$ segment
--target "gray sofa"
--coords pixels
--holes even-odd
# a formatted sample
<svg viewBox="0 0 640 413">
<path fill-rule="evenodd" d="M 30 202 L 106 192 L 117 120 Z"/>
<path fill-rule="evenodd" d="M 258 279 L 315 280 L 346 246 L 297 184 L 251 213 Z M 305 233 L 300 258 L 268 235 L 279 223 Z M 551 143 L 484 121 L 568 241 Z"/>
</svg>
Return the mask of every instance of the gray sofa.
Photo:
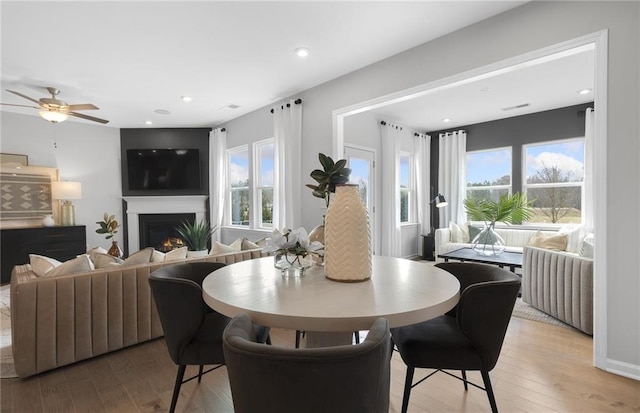
<svg viewBox="0 0 640 413">
<path fill-rule="evenodd" d="M 522 288 L 522 300 L 526 303 L 590 335 L 593 335 L 593 260 L 576 254 L 533 247 L 526 245 L 523 249 Z"/>
<path fill-rule="evenodd" d="M 149 274 L 158 268 L 187 261 L 192 262 L 202 261 L 232 263 L 266 256 L 260 248 L 206 257 L 166 262 L 114 267 L 73 274 L 50 277 L 37 277 L 28 264 L 13 267 L 11 281 L 11 308 L 12 348 L 16 372 L 19 377 L 26 377 L 159 337 L 164 335 L 151 294 L 148 279 Z"/>
</svg>

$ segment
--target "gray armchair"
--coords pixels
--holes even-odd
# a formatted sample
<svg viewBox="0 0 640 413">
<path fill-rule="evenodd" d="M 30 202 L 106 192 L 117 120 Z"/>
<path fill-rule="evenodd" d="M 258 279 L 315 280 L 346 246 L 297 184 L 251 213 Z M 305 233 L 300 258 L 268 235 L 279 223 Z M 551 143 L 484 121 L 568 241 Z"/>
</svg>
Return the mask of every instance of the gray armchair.
<svg viewBox="0 0 640 413">
<path fill-rule="evenodd" d="M 323 413 L 327 412 L 336 413 L 387 413 L 389 408 L 390 370 L 391 344 L 387 319 L 379 319 L 374 322 L 365 340 L 361 344 L 309 349 L 298 349 L 263 345 L 256 343 L 255 331 L 248 315 L 240 315 L 233 319 L 226 328 L 223 337 L 223 349 L 236 413 Z"/>
</svg>

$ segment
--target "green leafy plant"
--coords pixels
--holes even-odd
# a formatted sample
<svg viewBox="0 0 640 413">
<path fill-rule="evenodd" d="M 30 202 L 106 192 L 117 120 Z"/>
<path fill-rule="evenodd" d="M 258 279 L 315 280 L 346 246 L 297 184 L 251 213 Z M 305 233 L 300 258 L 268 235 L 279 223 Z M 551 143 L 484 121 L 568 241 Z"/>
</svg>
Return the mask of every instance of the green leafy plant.
<svg viewBox="0 0 640 413">
<path fill-rule="evenodd" d="M 101 234 L 109 234 L 104 238 L 110 239 L 118 232 L 117 230 L 120 226 L 116 219 L 115 220 L 115 215 L 110 215 L 105 212 L 103 217 L 103 221 L 99 221 L 95 222 L 101 227 L 96 229 L 96 233 Z"/>
<path fill-rule="evenodd" d="M 316 169 L 311 172 L 310 177 L 317 181 L 318 185 L 310 184 L 305 185 L 312 190 L 313 196 L 324 199 L 328 208 L 330 199 L 330 193 L 335 193 L 336 184 L 345 184 L 349 182 L 349 177 L 351 173 L 351 169 L 346 167 L 347 159 L 341 159 L 335 162 L 332 158 L 321 153 L 319 153 L 319 160 L 323 169 Z"/>
<path fill-rule="evenodd" d="M 534 215 L 534 211 L 531 205 L 533 201 L 528 201 L 525 195 L 517 192 L 511 195 L 506 194 L 501 196 L 499 201 L 495 201 L 490 199 L 478 199 L 473 196 L 466 198 L 463 202 L 466 211 L 470 220 L 477 221 L 484 221 L 487 226 L 494 227 L 496 222 L 502 222 L 508 224 L 518 224 L 526 221 Z"/>
<path fill-rule="evenodd" d="M 208 243 L 214 233 L 217 229 L 217 227 L 211 227 L 208 221 L 203 219 L 199 222 L 194 221 L 193 223 L 187 221 L 183 221 L 180 226 L 175 229 L 181 236 L 190 251 L 199 251 L 207 249 Z"/>
</svg>

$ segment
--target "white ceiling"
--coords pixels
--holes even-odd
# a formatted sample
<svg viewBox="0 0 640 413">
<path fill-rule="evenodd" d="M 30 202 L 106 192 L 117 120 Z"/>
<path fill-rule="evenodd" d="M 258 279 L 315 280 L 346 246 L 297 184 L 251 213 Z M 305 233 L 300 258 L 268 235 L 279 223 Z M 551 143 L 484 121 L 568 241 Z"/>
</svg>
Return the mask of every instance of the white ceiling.
<svg viewBox="0 0 640 413">
<path fill-rule="evenodd" d="M 71 104 L 92 103 L 101 109 L 82 113 L 110 120 L 108 126 L 119 128 L 143 128 L 146 120 L 153 121 L 152 127 L 199 127 L 216 125 L 380 60 L 525 3 L 521 1 L 467 2 L 452 1 L 370 2 L 205 2 L 152 2 L 148 1 L 126 2 L 0 2 L 2 61 L 1 60 L 2 103 L 26 104 L 30 102 L 4 90 L 11 89 L 34 98 L 48 97 L 45 87 L 52 86 L 62 90 L 59 98 Z M 456 104 L 446 115 L 460 122 L 465 104 L 479 99 L 457 98 Z M 533 95 L 499 103 L 503 105 L 530 101 L 537 105 L 545 105 Z M 1 110 L 36 115 L 35 109 L 0 106 Z M 309 47 L 311 55 L 304 60 L 295 56 L 294 49 L 301 46 Z M 415 113 L 429 113 L 442 106 L 431 104 Z M 486 96 L 497 94 L 500 87 L 487 83 L 492 89 Z M 239 105 L 238 110 L 221 109 L 230 104 Z M 193 102 L 181 101 L 181 95 L 192 96 Z M 171 111 L 170 115 L 156 114 L 157 109 Z M 70 117 L 73 122 L 90 122 Z M 417 110 L 405 107 L 406 112 Z"/>
</svg>

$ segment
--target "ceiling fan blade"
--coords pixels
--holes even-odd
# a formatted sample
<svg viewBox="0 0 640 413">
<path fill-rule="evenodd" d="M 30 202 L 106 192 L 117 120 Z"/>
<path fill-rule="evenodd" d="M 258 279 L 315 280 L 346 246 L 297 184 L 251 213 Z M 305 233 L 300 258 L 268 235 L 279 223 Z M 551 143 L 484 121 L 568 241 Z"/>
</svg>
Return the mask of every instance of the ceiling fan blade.
<svg viewBox="0 0 640 413">
<path fill-rule="evenodd" d="M 14 104 L 0 103 L 0 105 L 10 106 L 21 107 L 33 108 L 37 109 L 41 109 L 41 107 L 38 107 L 26 105 Z"/>
<path fill-rule="evenodd" d="M 31 101 L 39 105 L 40 105 L 40 102 L 37 100 L 25 95 L 18 92 L 6 89 L 6 91 L 7 91 L 14 94 Z"/>
<path fill-rule="evenodd" d="M 107 120 L 78 113 L 74 112 L 69 112 L 68 114 L 72 116 L 73 116 L 97 122 L 104 124 L 108 123 L 109 121 Z"/>
<path fill-rule="evenodd" d="M 99 108 L 92 104 L 71 104 L 73 105 L 68 105 L 68 109 L 72 111 L 77 110 L 98 110 Z"/>
</svg>

